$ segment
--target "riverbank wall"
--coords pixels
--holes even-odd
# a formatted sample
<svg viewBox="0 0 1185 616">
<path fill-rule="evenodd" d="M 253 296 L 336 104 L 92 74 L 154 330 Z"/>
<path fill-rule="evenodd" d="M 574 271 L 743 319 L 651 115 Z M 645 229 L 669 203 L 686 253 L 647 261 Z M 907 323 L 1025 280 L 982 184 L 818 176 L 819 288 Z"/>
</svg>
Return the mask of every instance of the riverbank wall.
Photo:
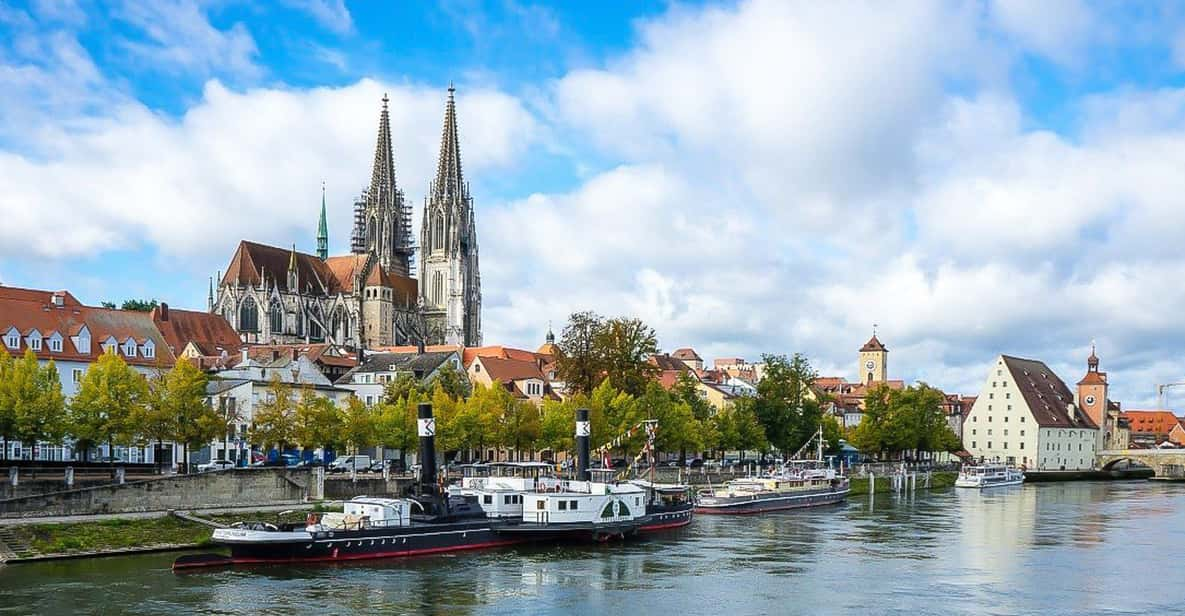
<svg viewBox="0 0 1185 616">
<path fill-rule="evenodd" d="M 380 476 L 361 476 L 356 478 L 328 476 L 324 482 L 324 499 L 331 500 L 346 500 L 358 496 L 368 496 L 399 497 L 405 494 L 407 488 L 415 482 L 414 478 L 410 476 L 391 477 L 387 480 Z"/>
<path fill-rule="evenodd" d="M 323 488 L 324 482 L 321 469 L 264 467 L 229 470 L 188 475 L 174 475 L 112 485 L 79 488 L 0 500 L 0 518 L 14 518 L 144 512 L 174 509 L 192 509 L 296 503 L 311 499 L 324 498 Z"/>
</svg>

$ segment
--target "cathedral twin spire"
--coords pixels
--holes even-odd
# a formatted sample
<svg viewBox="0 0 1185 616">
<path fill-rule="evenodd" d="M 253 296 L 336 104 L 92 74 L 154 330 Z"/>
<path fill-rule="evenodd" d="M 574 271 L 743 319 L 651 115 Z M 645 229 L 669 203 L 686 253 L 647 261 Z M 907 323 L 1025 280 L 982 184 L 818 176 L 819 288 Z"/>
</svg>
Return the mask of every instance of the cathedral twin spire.
<svg viewBox="0 0 1185 616">
<path fill-rule="evenodd" d="M 463 181 L 454 94 L 456 89 L 450 84 L 443 129 L 436 177 L 430 189 L 431 197 L 436 200 L 449 200 L 457 198 L 464 199 L 468 197 L 468 191 Z"/>
</svg>

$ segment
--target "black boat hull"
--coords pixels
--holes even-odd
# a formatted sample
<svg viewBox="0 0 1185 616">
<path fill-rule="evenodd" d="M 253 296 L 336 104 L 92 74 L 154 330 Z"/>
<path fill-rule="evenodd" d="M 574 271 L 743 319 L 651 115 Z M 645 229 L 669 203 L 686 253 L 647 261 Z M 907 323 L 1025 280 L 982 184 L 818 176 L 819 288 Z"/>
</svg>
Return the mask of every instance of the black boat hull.
<svg viewBox="0 0 1185 616">
<path fill-rule="evenodd" d="M 267 563 L 322 562 L 402 557 L 507 546 L 523 542 L 524 538 L 502 535 L 494 531 L 489 521 L 482 520 L 470 523 L 457 523 L 444 525 L 379 528 L 351 531 L 332 531 L 289 540 L 256 541 L 245 539 L 241 541 L 214 540 L 230 549 L 232 562 L 236 564 Z"/>
</svg>

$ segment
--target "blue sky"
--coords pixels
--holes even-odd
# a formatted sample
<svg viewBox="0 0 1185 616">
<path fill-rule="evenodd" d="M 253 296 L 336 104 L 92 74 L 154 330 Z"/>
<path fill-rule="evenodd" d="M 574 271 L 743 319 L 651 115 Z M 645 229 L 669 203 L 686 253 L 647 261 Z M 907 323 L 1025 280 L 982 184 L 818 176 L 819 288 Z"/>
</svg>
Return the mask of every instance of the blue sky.
<svg viewBox="0 0 1185 616">
<path fill-rule="evenodd" d="M 547 326 L 580 309 L 639 316 L 655 326 L 664 349 L 693 345 L 706 357 L 803 351 L 826 373 L 855 377 L 855 352 L 878 322 L 894 378 L 923 379 L 952 391 L 975 392 L 996 353 L 1038 357 L 1075 382 L 1094 339 L 1120 399 L 1137 406 L 1151 403 L 1154 384 L 1185 377 L 1179 361 L 1185 294 L 1169 283 L 1185 273 L 1178 242 L 1185 229 L 1185 82 L 1185 8 L 1171 3 L 986 0 L 975 2 L 738 2 L 720 3 L 344 2 L 340 0 L 103 2 L 0 2 L 0 283 L 71 290 L 88 302 L 152 296 L 179 306 L 204 307 L 208 278 L 225 266 L 240 238 L 312 250 L 322 180 L 327 184 L 332 252 L 347 249 L 350 202 L 367 181 L 380 97 L 390 93 L 398 178 L 412 203 L 421 204 L 436 154 L 446 87 L 456 82 L 464 163 L 477 202 L 487 342 L 535 346 Z"/>
</svg>

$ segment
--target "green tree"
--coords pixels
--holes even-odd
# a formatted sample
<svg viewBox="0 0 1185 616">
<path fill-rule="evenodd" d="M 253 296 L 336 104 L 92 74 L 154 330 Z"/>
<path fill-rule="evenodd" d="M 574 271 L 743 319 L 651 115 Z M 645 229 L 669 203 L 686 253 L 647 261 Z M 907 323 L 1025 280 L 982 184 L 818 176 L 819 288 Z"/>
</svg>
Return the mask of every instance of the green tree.
<svg viewBox="0 0 1185 616">
<path fill-rule="evenodd" d="M 383 448 L 391 448 L 399 450 L 401 463 L 406 464 L 406 453 L 415 451 L 418 445 L 417 418 L 417 406 L 422 397 L 416 392 L 412 392 L 408 397 L 391 402 L 383 402 L 376 409 L 376 434 L 378 442 Z"/>
<path fill-rule="evenodd" d="M 713 414 L 715 410 L 705 397 L 700 395 L 699 380 L 688 370 L 679 373 L 671 392 L 681 400 L 689 405 L 696 419 L 702 421 L 707 419 Z"/>
<path fill-rule="evenodd" d="M 303 388 L 300 399 L 293 410 L 293 422 L 292 441 L 306 451 L 314 450 L 319 447 L 326 448 L 345 442 L 343 417 L 331 399 L 315 394 L 311 388 Z"/>
<path fill-rule="evenodd" d="M 148 300 L 135 298 L 124 300 L 121 306 L 121 310 L 144 312 L 150 312 L 159 305 L 158 300 L 154 299 Z"/>
<path fill-rule="evenodd" d="M 526 400 L 516 400 L 507 394 L 502 412 L 497 421 L 498 442 L 500 446 L 513 450 L 516 460 L 521 460 L 523 451 L 533 451 L 541 434 L 541 422 L 540 409 L 531 402 Z"/>
<path fill-rule="evenodd" d="M 274 376 L 268 386 L 265 400 L 259 403 L 255 409 L 253 422 L 247 435 L 251 441 L 267 449 L 276 446 L 282 454 L 286 445 L 293 442 L 295 437 L 295 404 L 291 387 L 280 380 L 279 376 Z"/>
<path fill-rule="evenodd" d="M 26 349 L 24 356 L 13 362 L 7 376 L 7 396 L 13 412 L 13 432 L 17 439 L 24 443 L 31 452 L 39 441 L 59 443 L 66 432 L 65 401 L 61 391 L 60 377 L 52 360 L 41 366 L 32 350 Z"/>
<path fill-rule="evenodd" d="M 731 407 L 732 419 L 737 436 L 737 448 L 740 452 L 741 458 L 744 459 L 744 451 L 750 451 L 765 452 L 770 445 L 764 427 L 757 416 L 756 407 L 756 399 L 751 397 L 742 397 Z"/>
<path fill-rule="evenodd" d="M 893 390 L 884 385 L 872 389 L 866 396 L 864 418 L 852 433 L 852 444 L 864 452 L 877 455 L 909 452 L 956 451 L 960 446 L 959 440 L 947 424 L 941 408 L 943 401 L 943 393 L 923 383 L 899 390 Z"/>
<path fill-rule="evenodd" d="M 457 404 L 456 421 L 453 426 L 457 433 L 456 449 L 478 450 L 480 458 L 485 459 L 486 446 L 498 446 L 502 444 L 500 426 L 502 417 L 507 407 L 513 403 L 513 397 L 504 387 L 498 386 L 489 387 L 479 384 L 474 387 L 473 392 L 469 399 Z M 437 392 L 444 396 L 442 389 L 438 387 Z"/>
<path fill-rule="evenodd" d="M 842 428 L 837 418 L 833 415 L 828 414 L 821 417 L 821 423 L 826 454 L 835 454 L 839 452 L 840 448 L 840 443 L 843 433 Z"/>
<path fill-rule="evenodd" d="M 572 313 L 562 332 L 559 344 L 561 354 L 557 361 L 557 374 L 564 381 L 569 392 L 575 394 L 591 394 L 592 390 L 605 378 L 605 362 L 598 340 L 604 327 L 604 319 L 592 311 Z"/>
<path fill-rule="evenodd" d="M 601 357 L 607 380 L 618 390 L 636 396 L 641 396 L 660 371 L 658 367 L 650 362 L 650 357 L 657 352 L 657 340 L 654 329 L 635 318 L 621 317 L 606 321 L 594 338 L 597 354 Z"/>
<path fill-rule="evenodd" d="M 129 444 L 135 431 L 130 424 L 130 420 L 142 414 L 141 408 L 148 400 L 148 388 L 146 380 L 138 373 L 127 365 L 122 358 L 113 352 L 105 352 L 86 372 L 70 405 L 69 432 L 76 442 L 76 450 L 81 447 L 85 461 L 89 456 L 89 448 L 104 442 L 108 445 L 110 455 L 114 458 L 114 444 Z"/>
<path fill-rule="evenodd" d="M 431 389 L 427 390 L 411 374 L 401 373 L 385 385 L 383 389 L 383 401 L 387 403 L 395 403 L 401 400 L 406 400 L 414 393 L 422 394 Z"/>
<path fill-rule="evenodd" d="M 182 466 L 184 472 L 189 472 L 189 450 L 208 445 L 219 436 L 225 436 L 225 425 L 222 418 L 207 401 L 206 391 L 209 377 L 191 361 L 181 357 L 165 377 L 165 405 L 176 419 L 172 424 L 174 431 L 172 438 L 175 442 L 181 444 L 183 449 Z"/>
<path fill-rule="evenodd" d="M 0 350 L 0 436 L 3 440 L 3 449 L 0 453 L 0 459 L 7 460 L 9 441 L 17 439 L 16 428 L 16 416 L 15 405 L 11 386 L 14 380 L 13 372 L 15 361 L 8 352 Z"/>
<path fill-rule="evenodd" d="M 177 431 L 176 423 L 179 419 L 170 407 L 167 389 L 167 380 L 166 375 L 159 371 L 147 381 L 147 394 L 143 405 L 138 405 L 135 416 L 131 419 L 138 428 L 138 434 L 141 444 L 156 443 L 158 451 L 165 440 L 169 440 L 173 438 Z M 160 468 L 160 459 L 156 457 L 157 468 Z"/>
<path fill-rule="evenodd" d="M 540 429 L 538 444 L 541 449 L 551 449 L 554 459 L 559 452 L 568 452 L 572 450 L 574 445 L 575 413 L 575 406 L 569 402 L 563 402 L 555 400 L 545 400 L 541 408 Z"/>
<path fill-rule="evenodd" d="M 443 364 L 425 387 L 433 391 L 438 383 L 445 393 L 457 400 L 468 398 L 471 392 L 471 385 L 465 373 L 457 369 L 451 361 Z"/>
<path fill-rule="evenodd" d="M 663 389 L 658 383 L 652 381 L 638 401 L 638 406 L 645 414 L 645 418 L 658 420 L 658 428 L 655 445 L 657 450 L 665 452 L 679 451 L 681 460 L 685 460 L 687 451 L 696 449 L 702 445 L 702 424 L 694 417 L 691 407 L 686 402 Z"/>
<path fill-rule="evenodd" d="M 376 425 L 376 420 L 371 408 L 366 406 L 357 396 L 350 396 L 341 412 L 341 432 L 343 441 L 355 455 L 360 449 L 377 444 Z"/>
<path fill-rule="evenodd" d="M 633 396 L 617 389 L 606 379 L 592 391 L 592 395 L 585 400 L 577 400 L 577 407 L 586 406 L 590 409 L 590 419 L 593 443 L 606 443 L 624 433 L 646 417 L 639 409 L 638 400 Z M 643 436 L 639 433 L 619 448 L 622 453 L 629 449 L 635 449 L 641 444 Z M 574 425 L 574 415 L 572 420 Z"/>
<path fill-rule="evenodd" d="M 763 378 L 758 384 L 754 407 L 755 414 L 762 425 L 769 444 L 786 454 L 794 452 L 808 440 L 819 428 L 822 417 L 822 409 L 810 391 L 817 375 L 805 357 L 796 353 L 789 359 L 780 355 L 764 355 L 765 371 Z"/>
</svg>

